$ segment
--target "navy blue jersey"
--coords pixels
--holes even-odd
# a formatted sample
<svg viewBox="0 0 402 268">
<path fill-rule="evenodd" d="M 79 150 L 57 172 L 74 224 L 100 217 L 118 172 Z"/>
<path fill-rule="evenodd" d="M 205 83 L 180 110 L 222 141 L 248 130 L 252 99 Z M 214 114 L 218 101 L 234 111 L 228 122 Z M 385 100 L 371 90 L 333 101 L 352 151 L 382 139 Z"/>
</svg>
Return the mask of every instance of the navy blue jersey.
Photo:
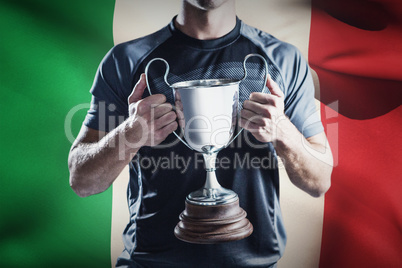
<svg viewBox="0 0 402 268">
<path fill-rule="evenodd" d="M 130 163 L 130 179 L 127 192 L 130 215 L 130 220 L 123 234 L 125 249 L 118 261 L 118 265 L 140 267 L 266 267 L 278 261 L 284 250 L 286 238 L 279 202 L 279 179 L 276 154 L 273 145 L 260 143 L 248 131 L 244 131 L 229 147 L 219 152 L 216 173 L 221 186 L 234 190 L 239 195 L 240 205 L 248 214 L 248 218 L 255 228 L 251 237 L 238 241 L 211 245 L 199 245 L 182 242 L 175 237 L 173 231 L 184 208 L 185 197 L 191 192 L 203 187 L 206 175 L 202 155 L 189 149 L 172 134 L 158 147 L 142 147 Z M 271 76 L 285 94 L 285 113 L 306 138 L 324 131 L 322 125 L 315 111 L 313 82 L 307 63 L 296 48 L 244 23 L 237 18 L 236 27 L 228 34 L 218 39 L 210 40 L 197 40 L 186 35 L 176 29 L 173 22 L 156 33 L 118 45 L 112 48 L 100 64 L 91 92 L 93 96 L 91 106 L 84 123 L 91 128 L 109 132 L 129 116 L 127 99 L 148 62 L 155 58 L 163 58 L 170 64 L 169 83 L 201 79 L 227 78 L 240 79 L 244 76 L 243 61 L 248 53 L 258 53 L 267 60 Z M 264 64 L 256 57 L 247 61 L 248 76 L 240 85 L 240 103 L 249 98 L 251 92 L 262 91 L 264 79 Z M 153 94 L 160 93 L 167 95 L 167 100 L 173 103 L 173 92 L 164 81 L 165 65 L 161 62 L 153 62 L 149 72 L 150 87 Z M 150 95 L 146 90 L 143 97 Z"/>
</svg>

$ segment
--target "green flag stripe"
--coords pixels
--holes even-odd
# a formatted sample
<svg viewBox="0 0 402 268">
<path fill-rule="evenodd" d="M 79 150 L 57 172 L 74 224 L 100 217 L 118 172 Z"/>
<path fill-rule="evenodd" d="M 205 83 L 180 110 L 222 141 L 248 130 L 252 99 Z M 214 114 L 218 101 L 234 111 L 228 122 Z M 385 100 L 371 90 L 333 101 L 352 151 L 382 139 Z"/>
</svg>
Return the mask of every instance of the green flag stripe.
<svg viewBox="0 0 402 268">
<path fill-rule="evenodd" d="M 1 1 L 0 18 L 0 27 L 2 35 L 0 45 L 0 176 L 1 180 L 0 197 L 0 267 L 110 267 L 111 189 L 103 194 L 83 199 L 74 194 L 68 183 L 67 155 L 71 144 L 66 137 L 64 129 L 65 117 L 74 106 L 91 101 L 89 91 L 97 67 L 103 56 L 113 44 L 112 29 L 114 1 L 110 0 L 86 1 L 78 0 L 68 1 L 18 0 Z M 85 110 L 80 110 L 71 117 L 72 134 L 76 135 L 85 115 Z"/>
</svg>

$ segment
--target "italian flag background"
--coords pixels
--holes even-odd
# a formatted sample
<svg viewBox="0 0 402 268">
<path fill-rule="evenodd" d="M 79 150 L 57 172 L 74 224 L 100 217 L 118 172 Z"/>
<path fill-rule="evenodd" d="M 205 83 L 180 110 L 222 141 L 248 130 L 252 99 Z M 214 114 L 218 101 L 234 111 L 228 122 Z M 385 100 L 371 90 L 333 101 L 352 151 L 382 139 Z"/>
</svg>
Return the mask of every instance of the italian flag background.
<svg viewBox="0 0 402 268">
<path fill-rule="evenodd" d="M 88 0 L 51 1 L 47 0 L 0 0 L 0 244 L 0 267 L 112 267 L 122 249 L 121 232 L 128 219 L 125 193 L 127 170 L 123 171 L 112 188 L 101 194 L 85 198 L 78 197 L 69 187 L 67 161 L 68 152 L 88 109 L 91 96 L 89 92 L 98 64 L 109 49 L 115 44 L 151 33 L 166 25 L 180 8 L 180 1 Z M 285 172 L 281 170 L 281 202 L 289 238 L 285 255 L 279 264 L 279 268 L 308 267 L 402 267 L 402 83 L 402 3 L 398 0 L 255 0 L 251 1 L 237 0 L 237 8 L 240 19 L 298 47 L 318 75 L 321 89 L 316 94 L 318 107 L 333 151 L 335 162 L 331 188 L 324 198 L 314 199 L 291 185 Z"/>
</svg>

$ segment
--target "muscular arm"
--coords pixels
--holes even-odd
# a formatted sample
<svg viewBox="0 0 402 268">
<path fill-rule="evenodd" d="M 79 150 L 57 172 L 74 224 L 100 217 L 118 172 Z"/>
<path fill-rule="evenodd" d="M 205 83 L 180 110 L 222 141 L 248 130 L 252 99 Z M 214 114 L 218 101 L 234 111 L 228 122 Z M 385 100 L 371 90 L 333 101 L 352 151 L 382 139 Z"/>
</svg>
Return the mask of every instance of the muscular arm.
<svg viewBox="0 0 402 268">
<path fill-rule="evenodd" d="M 134 155 L 140 148 L 132 148 L 123 144 L 124 148 L 120 148 L 126 134 L 126 127 L 127 123 L 123 123 L 119 127 L 108 133 L 92 129 L 82 125 L 81 130 L 70 151 L 68 161 L 70 173 L 70 186 L 79 196 L 84 197 L 105 191 L 113 182 L 131 159 L 130 155 Z"/>
<path fill-rule="evenodd" d="M 145 145 L 150 146 L 156 145 L 163 141 L 169 134 L 177 128 L 176 115 L 172 109 L 172 105 L 166 102 L 166 96 L 159 94 L 140 99 L 146 87 L 144 74 L 143 74 L 128 99 L 129 107 L 129 118 L 109 133 L 99 131 L 83 126 L 76 140 L 73 144 L 69 154 L 68 162 L 70 173 L 70 184 L 73 190 L 80 196 L 84 197 L 105 191 L 114 181 L 123 169 L 131 160 L 141 147 Z"/>
<path fill-rule="evenodd" d="M 330 188 L 331 182 L 331 176 L 333 163 L 332 154 L 327 142 L 327 140 L 324 132 L 308 138 L 306 139 L 286 117 L 283 121 L 278 124 L 278 132 L 278 138 L 275 144 L 275 148 L 279 157 L 281 158 L 285 166 L 285 168 L 292 183 L 312 196 L 317 197 L 321 196 Z"/>
<path fill-rule="evenodd" d="M 269 77 L 267 84 L 271 94 L 259 93 L 252 93 L 249 100 L 244 101 L 240 124 L 252 133 L 256 139 L 262 142 L 273 142 L 275 148 L 279 157 L 282 159 L 290 179 L 296 186 L 313 196 L 318 197 L 322 195 L 329 189 L 333 163 L 331 150 L 328 145 L 326 137 L 324 132 L 305 139 L 304 137 L 287 117 L 284 113 L 284 96 L 278 85 Z"/>
</svg>

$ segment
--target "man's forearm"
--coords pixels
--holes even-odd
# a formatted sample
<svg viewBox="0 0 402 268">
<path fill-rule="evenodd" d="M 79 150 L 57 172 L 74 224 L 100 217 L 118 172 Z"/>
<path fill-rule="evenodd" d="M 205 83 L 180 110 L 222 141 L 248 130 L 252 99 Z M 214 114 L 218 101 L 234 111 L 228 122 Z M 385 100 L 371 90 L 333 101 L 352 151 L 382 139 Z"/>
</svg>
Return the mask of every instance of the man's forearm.
<svg viewBox="0 0 402 268">
<path fill-rule="evenodd" d="M 275 148 L 279 157 L 282 159 L 289 177 L 293 184 L 315 197 L 318 197 L 322 195 L 329 189 L 332 170 L 332 154 L 329 146 L 327 146 L 326 138 L 324 133 L 318 135 L 310 139 L 305 139 L 304 137 L 290 121 L 286 118 L 281 121 L 278 126 L 278 139 L 275 144 Z"/>
<path fill-rule="evenodd" d="M 129 142 L 128 127 L 127 121 L 126 121 L 96 142 L 84 142 L 74 145 L 71 150 L 69 156 L 70 184 L 73 189 L 78 195 L 83 197 L 102 192 L 108 189 L 126 165 L 130 162 L 132 158 L 137 152 L 139 148 L 135 144 Z"/>
</svg>

